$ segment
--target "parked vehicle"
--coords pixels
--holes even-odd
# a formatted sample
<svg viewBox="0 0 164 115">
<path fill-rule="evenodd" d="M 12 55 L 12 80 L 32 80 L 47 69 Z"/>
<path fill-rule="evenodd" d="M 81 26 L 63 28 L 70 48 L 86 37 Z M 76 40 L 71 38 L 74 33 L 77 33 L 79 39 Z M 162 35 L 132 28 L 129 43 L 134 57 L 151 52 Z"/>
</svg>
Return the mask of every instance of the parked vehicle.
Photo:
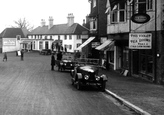
<svg viewBox="0 0 164 115">
<path fill-rule="evenodd" d="M 71 79 L 72 85 L 76 86 L 76 87 L 78 90 L 82 89 L 82 86 L 89 85 L 95 85 L 103 91 L 105 91 L 107 79 L 107 76 L 103 74 L 104 75 L 99 75 L 99 67 L 96 65 L 88 65 L 82 64 L 81 66 L 81 64 L 77 66 L 74 68 L 75 69 L 71 71 L 71 77 L 72 75 Z"/>
<path fill-rule="evenodd" d="M 42 49 L 40 52 L 40 54 L 47 55 L 51 55 L 52 51 L 49 49 Z"/>
<path fill-rule="evenodd" d="M 65 59 L 63 60 L 61 60 L 58 64 L 58 70 L 61 71 L 70 70 L 74 69 L 75 65 L 75 62 L 71 60 Z"/>
</svg>

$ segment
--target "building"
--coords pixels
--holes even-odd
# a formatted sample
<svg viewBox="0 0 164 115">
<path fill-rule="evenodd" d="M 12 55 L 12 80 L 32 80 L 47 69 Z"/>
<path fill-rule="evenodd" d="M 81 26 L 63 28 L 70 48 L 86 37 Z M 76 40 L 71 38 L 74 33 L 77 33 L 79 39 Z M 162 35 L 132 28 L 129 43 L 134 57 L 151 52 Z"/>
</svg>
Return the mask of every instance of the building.
<svg viewBox="0 0 164 115">
<path fill-rule="evenodd" d="M 81 25 L 77 23 L 74 23 L 74 17 L 72 13 L 69 13 L 67 19 L 67 23 L 65 24 L 60 24 L 54 25 L 53 22 L 53 17 L 49 17 L 49 21 L 48 25 L 46 25 L 46 21 L 42 19 L 41 22 L 41 26 L 40 26 L 36 28 L 31 32 L 28 35 L 28 41 L 31 41 L 31 49 L 37 51 L 43 49 L 50 49 L 57 50 L 55 46 L 57 45 L 57 44 L 61 46 L 61 49 L 67 49 L 67 52 L 74 52 L 77 48 L 78 47 L 82 44 L 82 39 L 87 39 L 88 37 L 88 29 Z"/>
<path fill-rule="evenodd" d="M 0 51 L 1 53 L 5 52 L 9 52 L 16 51 L 22 49 L 20 43 L 21 45 L 22 39 L 26 39 L 25 38 L 24 34 L 21 28 L 6 28 L 0 35 Z"/>
<path fill-rule="evenodd" d="M 107 29 L 108 39 L 112 39 L 114 42 L 114 53 L 109 55 L 109 57 L 114 57 L 112 61 L 113 65 L 112 68 L 115 70 L 122 70 L 122 72 L 127 71 L 129 76 L 139 76 L 147 79 L 154 82 L 160 83 L 163 81 L 164 75 L 164 38 L 163 29 L 164 29 L 163 25 L 164 19 L 163 10 L 164 12 L 164 1 L 162 0 L 116 0 L 118 1 L 111 0 L 107 0 Z M 146 15 L 151 18 L 146 22 L 141 23 L 143 20 L 138 19 L 137 15 L 144 19 L 141 17 Z M 137 13 L 136 19 L 132 18 L 132 16 L 136 15 Z M 141 21 L 141 22 L 137 22 L 137 21 Z"/>
<path fill-rule="evenodd" d="M 89 27 L 90 33 L 89 34 L 89 39 L 88 39 L 85 41 L 83 43 L 78 49 L 82 49 L 83 52 L 87 52 L 85 53 L 89 56 L 86 57 L 97 58 L 99 59 L 101 55 L 100 54 L 101 52 L 100 51 L 95 49 L 95 48 L 104 42 L 107 38 L 107 32 L 106 32 L 107 30 L 105 29 L 107 24 L 107 15 L 105 14 L 106 8 L 106 1 L 102 0 L 89 0 L 91 10 L 89 15 L 87 16 L 86 17 L 86 26 Z M 88 25 L 89 23 L 89 26 Z"/>
</svg>

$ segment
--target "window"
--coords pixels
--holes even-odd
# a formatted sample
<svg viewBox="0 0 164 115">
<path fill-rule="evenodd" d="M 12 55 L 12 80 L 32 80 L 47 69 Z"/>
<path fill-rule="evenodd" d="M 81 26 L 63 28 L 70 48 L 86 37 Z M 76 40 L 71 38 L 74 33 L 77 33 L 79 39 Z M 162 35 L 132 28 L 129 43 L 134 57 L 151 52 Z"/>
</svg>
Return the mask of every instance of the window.
<svg viewBox="0 0 164 115">
<path fill-rule="evenodd" d="M 69 39 L 72 40 L 72 35 L 69 35 Z"/>
<path fill-rule="evenodd" d="M 151 74 L 153 73 L 153 50 L 151 49 L 149 50 L 140 50 L 140 70 L 142 73 Z"/>
<path fill-rule="evenodd" d="M 93 8 L 96 7 L 96 0 L 93 0 Z"/>
<path fill-rule="evenodd" d="M 77 48 L 82 44 L 78 43 L 77 46 Z"/>
<path fill-rule="evenodd" d="M 43 42 L 40 41 L 39 44 L 39 49 L 43 49 Z"/>
<path fill-rule="evenodd" d="M 58 35 L 58 40 L 60 40 L 60 35 Z"/>
<path fill-rule="evenodd" d="M 64 34 L 64 40 L 68 39 L 67 38 L 66 34 L 65 36 Z"/>
<path fill-rule="evenodd" d="M 52 39 L 52 36 L 50 36 L 50 39 Z"/>
<path fill-rule="evenodd" d="M 71 50 L 72 49 L 72 45 L 69 45 L 69 49 Z"/>
<path fill-rule="evenodd" d="M 125 22 L 126 20 L 126 10 L 125 3 L 119 3 L 115 9 L 114 9 L 112 14 L 111 17 L 111 23 Z"/>
<path fill-rule="evenodd" d="M 33 49 L 35 49 L 35 40 L 33 43 Z"/>
<path fill-rule="evenodd" d="M 152 10 L 153 8 L 153 0 L 147 0 L 147 10 Z"/>
<path fill-rule="evenodd" d="M 20 40 L 21 36 L 22 35 L 18 35 L 16 36 L 17 40 Z"/>
<path fill-rule="evenodd" d="M 134 12 L 137 13 L 146 13 L 146 0 L 135 0 L 134 7 Z"/>
<path fill-rule="evenodd" d="M 96 18 L 92 18 L 90 22 L 90 29 L 93 30 L 93 29 L 96 30 L 97 28 L 97 22 Z"/>
<path fill-rule="evenodd" d="M 81 39 L 81 36 L 79 35 L 77 35 L 77 39 Z"/>
</svg>

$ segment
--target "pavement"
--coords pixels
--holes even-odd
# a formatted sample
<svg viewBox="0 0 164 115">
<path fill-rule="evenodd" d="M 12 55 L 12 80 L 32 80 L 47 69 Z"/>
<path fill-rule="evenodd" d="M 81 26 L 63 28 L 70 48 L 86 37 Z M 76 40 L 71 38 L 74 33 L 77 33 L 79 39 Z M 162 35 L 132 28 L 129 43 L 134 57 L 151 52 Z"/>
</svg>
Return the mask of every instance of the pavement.
<svg viewBox="0 0 164 115">
<path fill-rule="evenodd" d="M 131 77 L 120 75 L 121 74 L 117 72 L 112 70 L 104 70 L 104 69 L 99 72 L 107 75 L 108 76 L 108 80 L 106 88 L 106 93 L 107 93 L 114 97 L 123 104 L 133 110 L 137 112 L 141 115 L 164 115 L 164 87 L 163 85 L 155 84 L 151 82 L 146 80 L 139 77 Z"/>
</svg>

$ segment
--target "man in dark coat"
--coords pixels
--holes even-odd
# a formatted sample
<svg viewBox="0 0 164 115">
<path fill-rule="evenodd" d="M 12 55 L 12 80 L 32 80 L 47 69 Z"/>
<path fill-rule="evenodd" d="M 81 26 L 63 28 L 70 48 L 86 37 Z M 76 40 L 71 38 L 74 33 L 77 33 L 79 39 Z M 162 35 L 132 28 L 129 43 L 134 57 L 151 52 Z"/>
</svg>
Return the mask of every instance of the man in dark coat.
<svg viewBox="0 0 164 115">
<path fill-rule="evenodd" d="M 61 61 L 62 59 L 62 52 L 59 52 L 57 55 L 57 60 Z"/>
<path fill-rule="evenodd" d="M 21 59 L 23 62 L 24 53 L 22 49 L 21 52 Z"/>
<path fill-rule="evenodd" d="M 53 53 L 52 52 L 51 61 L 51 70 L 54 70 L 55 62 L 55 58 Z"/>
</svg>

